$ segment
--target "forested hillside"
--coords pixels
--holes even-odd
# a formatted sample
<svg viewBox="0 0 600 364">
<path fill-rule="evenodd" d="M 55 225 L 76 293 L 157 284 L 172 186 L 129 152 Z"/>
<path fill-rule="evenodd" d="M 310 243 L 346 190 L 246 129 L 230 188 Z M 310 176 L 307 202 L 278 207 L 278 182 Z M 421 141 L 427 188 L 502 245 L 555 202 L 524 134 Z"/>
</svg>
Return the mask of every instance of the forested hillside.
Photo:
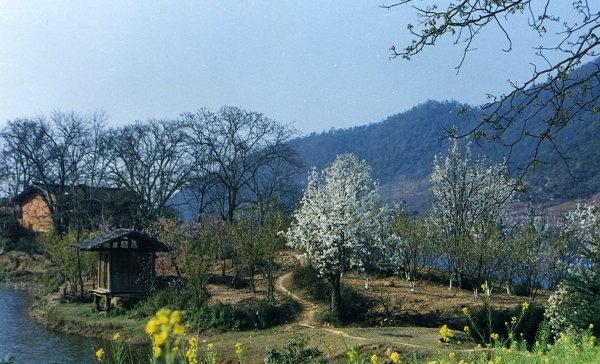
<svg viewBox="0 0 600 364">
<path fill-rule="evenodd" d="M 450 143 L 444 138 L 444 129 L 456 127 L 463 131 L 475 125 L 473 120 L 458 115 L 460 109 L 466 106 L 455 101 L 436 101 L 430 100 L 405 112 L 391 116 L 380 122 L 362 126 L 317 133 L 293 140 L 307 168 L 316 167 L 319 171 L 332 162 L 337 154 L 351 152 L 363 159 L 373 168 L 373 176 L 381 181 L 381 195 L 384 200 L 404 200 L 410 210 L 424 211 L 431 201 L 428 181 L 434 157 L 447 151 Z M 599 114 L 587 113 L 579 114 L 579 120 L 571 123 L 560 131 L 556 144 L 560 154 L 547 143 L 539 148 L 539 158 L 543 163 L 527 173 L 524 179 L 531 191 L 520 200 L 532 199 L 537 202 L 552 205 L 578 198 L 587 198 L 600 191 L 600 152 L 597 147 L 600 134 Z M 521 170 L 532 157 L 536 139 L 532 138 L 517 146 L 512 151 L 495 143 L 473 146 L 474 155 L 484 155 L 492 162 L 509 161 L 508 169 L 515 177 L 520 177 Z M 531 118 L 526 126 L 529 133 L 536 133 L 539 125 L 550 117 L 549 113 L 524 110 L 523 118 Z M 515 140 L 523 129 L 517 126 L 506 135 L 506 140 Z M 592 67 L 598 67 L 600 60 L 580 67 L 576 72 L 584 73 Z M 593 85 L 592 98 L 597 93 L 598 85 Z M 478 113 L 478 109 L 468 107 L 468 113 Z"/>
</svg>

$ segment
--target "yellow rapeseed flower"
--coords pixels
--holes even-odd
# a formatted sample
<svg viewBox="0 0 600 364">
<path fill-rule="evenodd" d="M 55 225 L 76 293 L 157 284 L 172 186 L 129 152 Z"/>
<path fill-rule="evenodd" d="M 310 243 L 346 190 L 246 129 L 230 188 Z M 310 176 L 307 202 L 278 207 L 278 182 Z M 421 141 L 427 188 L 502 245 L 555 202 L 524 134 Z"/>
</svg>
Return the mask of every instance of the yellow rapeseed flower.
<svg viewBox="0 0 600 364">
<path fill-rule="evenodd" d="M 236 350 L 236 355 L 240 356 L 243 352 L 243 348 L 241 343 L 237 343 L 235 344 Z"/>
<path fill-rule="evenodd" d="M 455 353 L 454 352 L 450 352 L 452 353 L 449 353 L 449 358 L 451 358 L 451 359 L 455 357 Z"/>
<path fill-rule="evenodd" d="M 489 336 L 494 340 L 498 340 L 499 338 L 499 334 L 495 333 L 493 333 Z"/>
<path fill-rule="evenodd" d="M 378 364 L 378 358 L 376 354 L 373 354 L 370 358 L 370 363 L 373 364 Z"/>
<path fill-rule="evenodd" d="M 453 336 L 451 329 L 449 329 L 447 325 L 445 325 L 441 328 L 440 329 L 440 335 L 441 335 L 444 342 L 449 342 Z"/>
<path fill-rule="evenodd" d="M 465 307 L 463 309 L 462 307 L 462 311 L 466 316 L 468 313 L 468 309 L 469 308 Z"/>
<path fill-rule="evenodd" d="M 517 317 L 513 317 L 515 316 L 511 317 L 511 324 L 512 324 L 514 325 L 517 321 Z"/>
<path fill-rule="evenodd" d="M 168 332 L 163 330 L 160 333 L 154 334 L 154 342 L 156 346 L 160 346 L 163 345 L 168 337 Z"/>
<path fill-rule="evenodd" d="M 165 325 L 169 323 L 169 316 L 171 312 L 170 310 L 166 309 L 163 309 L 159 310 L 156 316 L 157 316 L 157 318 L 161 324 Z"/>
<path fill-rule="evenodd" d="M 154 346 L 153 349 L 153 353 L 155 358 L 159 358 L 161 356 L 162 352 L 161 348 L 158 346 Z"/>
<path fill-rule="evenodd" d="M 347 355 L 350 362 L 352 362 L 354 359 L 355 354 L 354 351 L 351 350 L 347 352 Z"/>
<path fill-rule="evenodd" d="M 208 350 L 213 351 L 214 349 L 214 345 L 213 343 L 209 343 L 208 345 L 207 343 L 207 348 Z"/>
<path fill-rule="evenodd" d="M 103 362 L 105 356 L 105 352 L 103 348 L 100 348 L 95 354 L 99 362 Z"/>
<path fill-rule="evenodd" d="M 179 324 L 175 324 L 175 325 L 173 329 L 173 333 L 176 335 L 183 335 L 185 332 L 185 327 Z"/>
<path fill-rule="evenodd" d="M 114 341 L 118 341 L 120 339 L 120 335 L 117 331 L 117 333 L 115 333 L 112 339 Z"/>
<path fill-rule="evenodd" d="M 593 329 L 594 327 L 595 326 L 591 323 L 590 322 L 589 329 Z"/>
<path fill-rule="evenodd" d="M 400 359 L 400 355 L 396 352 L 395 351 L 390 355 L 390 359 L 395 363 L 398 363 L 399 359 Z"/>
<path fill-rule="evenodd" d="M 522 311 L 524 311 L 528 309 L 529 305 L 529 304 L 526 300 L 522 305 Z"/>
<path fill-rule="evenodd" d="M 151 335 L 155 333 L 156 332 L 159 325 L 159 321 L 157 319 L 153 318 L 149 320 L 146 326 L 146 333 L 149 335 Z"/>
<path fill-rule="evenodd" d="M 186 352 L 186 356 L 188 360 L 188 364 L 198 364 L 198 361 L 196 355 L 197 347 L 198 343 L 198 339 L 194 337 L 191 337 L 188 342 L 189 346 L 187 351 Z"/>
<path fill-rule="evenodd" d="M 169 319 L 169 323 L 173 325 L 178 324 L 180 321 L 180 311 L 175 310 L 175 311 L 172 312 Z"/>
<path fill-rule="evenodd" d="M 470 333 L 470 327 L 468 326 L 464 326 L 464 329 L 463 329 L 468 336 Z"/>
</svg>

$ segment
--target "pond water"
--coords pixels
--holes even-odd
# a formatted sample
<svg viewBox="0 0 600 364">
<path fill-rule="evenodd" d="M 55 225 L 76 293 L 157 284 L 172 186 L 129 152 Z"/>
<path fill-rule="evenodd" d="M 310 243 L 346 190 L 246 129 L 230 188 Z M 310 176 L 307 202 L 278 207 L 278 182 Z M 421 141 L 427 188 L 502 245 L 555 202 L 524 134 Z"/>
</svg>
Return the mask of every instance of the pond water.
<svg viewBox="0 0 600 364">
<path fill-rule="evenodd" d="M 96 363 L 95 351 L 104 346 L 103 340 L 87 338 L 78 335 L 50 332 L 27 315 L 27 311 L 33 302 L 33 297 L 23 291 L 17 291 L 7 288 L 0 287 L 0 361 L 8 355 L 14 358 L 14 364 L 47 364 L 58 363 L 62 364 L 75 363 Z"/>
</svg>

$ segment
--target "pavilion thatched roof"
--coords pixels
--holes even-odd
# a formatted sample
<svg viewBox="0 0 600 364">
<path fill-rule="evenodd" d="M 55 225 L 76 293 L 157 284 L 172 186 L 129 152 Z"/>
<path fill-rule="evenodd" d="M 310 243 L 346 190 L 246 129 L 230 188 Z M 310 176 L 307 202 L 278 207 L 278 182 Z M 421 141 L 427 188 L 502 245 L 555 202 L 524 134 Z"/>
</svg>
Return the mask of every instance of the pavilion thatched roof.
<svg viewBox="0 0 600 364">
<path fill-rule="evenodd" d="M 121 243 L 121 248 L 128 249 L 126 248 L 133 249 L 156 252 L 165 252 L 170 249 L 165 244 L 154 238 L 144 233 L 135 230 L 123 229 L 118 229 L 103 235 L 81 242 L 72 245 L 73 247 L 87 251 L 93 251 L 106 250 L 116 246 L 115 243 Z"/>
</svg>

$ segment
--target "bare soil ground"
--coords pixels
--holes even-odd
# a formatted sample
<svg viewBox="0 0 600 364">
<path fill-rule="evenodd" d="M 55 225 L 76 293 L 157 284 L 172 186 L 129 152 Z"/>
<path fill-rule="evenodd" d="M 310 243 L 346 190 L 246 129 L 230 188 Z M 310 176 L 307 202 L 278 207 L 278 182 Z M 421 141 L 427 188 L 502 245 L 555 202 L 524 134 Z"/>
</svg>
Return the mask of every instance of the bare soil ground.
<svg viewBox="0 0 600 364">
<path fill-rule="evenodd" d="M 460 341 L 467 338 L 460 332 L 465 319 L 461 310 L 464 306 L 473 309 L 483 305 L 483 299 L 474 297 L 473 292 L 455 288 L 449 291 L 446 284 L 423 280 L 417 282 L 416 291 L 412 292 L 407 282 L 399 277 L 370 277 L 369 289 L 365 290 L 364 279 L 350 272 L 343 277 L 343 284 L 350 285 L 376 303 L 371 309 L 374 319 L 339 328 L 320 323 L 317 319 L 320 313 L 328 309 L 327 305 L 314 303 L 291 283 L 291 274 L 295 266 L 300 264 L 296 257 L 298 253 L 287 249 L 279 254 L 276 287 L 276 298 L 290 297 L 300 303 L 301 311 L 294 322 L 267 330 L 244 332 L 203 332 L 200 337 L 202 343 L 213 343 L 223 359 L 230 356 L 234 359 L 233 344 L 241 342 L 247 350 L 248 362 L 261 362 L 267 347 L 280 348 L 289 340 L 302 333 L 310 336 L 310 345 L 317 347 L 326 354 L 337 355 L 345 351 L 346 343 L 367 348 L 375 348 L 382 353 L 391 348 L 408 354 L 415 350 L 429 352 L 446 349 L 439 341 L 439 326 L 446 324 L 453 328 Z M 108 338 L 118 331 L 131 343 L 144 343 L 147 338 L 143 331 L 144 321 L 126 319 L 122 316 L 112 317 L 91 313 L 91 304 L 64 303 L 60 292 L 47 296 L 47 306 L 45 310 L 34 310 L 33 315 L 55 315 L 63 324 L 55 329 Z M 50 263 L 42 257 L 16 252 L 0 254 L 0 284 L 10 285 L 20 281 L 26 286 L 28 277 L 32 274 L 42 274 L 48 267 Z M 266 296 L 266 279 L 259 274 L 256 278 L 257 288 L 255 295 L 249 287 L 235 288 L 225 283 L 228 279 L 217 279 L 207 287 L 211 294 L 208 304 L 224 303 L 233 304 L 250 298 Z M 491 299 L 495 309 L 511 309 L 523 303 L 524 297 L 509 296 L 497 286 Z M 472 350 L 472 344 L 465 342 L 459 346 L 454 346 L 452 350 Z M 212 274 L 220 276 L 220 264 L 215 260 Z M 229 278 L 236 274 L 229 261 L 226 274 Z M 243 271 L 239 275 L 242 279 L 246 278 Z M 45 321 L 43 316 L 36 319 Z M 340 332 L 344 339 L 340 340 Z"/>
<path fill-rule="evenodd" d="M 473 291 L 456 288 L 449 290 L 446 284 L 425 280 L 417 281 L 414 293 L 410 288 L 409 283 L 397 276 L 387 277 L 379 276 L 369 277 L 369 290 L 365 289 L 364 277 L 355 275 L 353 271 L 343 276 L 342 284 L 349 285 L 374 301 L 375 305 L 371 310 L 377 318 L 368 322 L 354 324 L 354 326 L 421 326 L 438 327 L 444 324 L 461 325 L 466 320 L 461 308 L 466 307 L 472 310 L 483 305 L 483 297 L 476 298 Z M 279 297 L 289 296 L 301 304 L 302 310 L 296 321 L 299 325 L 310 327 L 319 327 L 316 314 L 327 309 L 326 305 L 315 303 L 294 287 L 291 282 L 292 268 L 301 263 L 296 259 L 297 252 L 287 250 L 280 253 L 279 260 L 280 269 L 276 283 L 276 290 Z M 209 284 L 208 288 L 211 294 L 210 303 L 220 302 L 232 304 L 255 295 L 247 288 L 237 289 L 221 284 Z M 504 287 L 498 286 L 493 287 L 491 299 L 496 310 L 512 309 L 526 301 L 526 297 L 508 296 Z M 258 297 L 266 295 L 266 280 L 259 274 L 256 279 Z M 541 301 L 545 299 L 544 294 L 537 299 Z M 228 275 L 234 272 L 227 270 Z"/>
</svg>

